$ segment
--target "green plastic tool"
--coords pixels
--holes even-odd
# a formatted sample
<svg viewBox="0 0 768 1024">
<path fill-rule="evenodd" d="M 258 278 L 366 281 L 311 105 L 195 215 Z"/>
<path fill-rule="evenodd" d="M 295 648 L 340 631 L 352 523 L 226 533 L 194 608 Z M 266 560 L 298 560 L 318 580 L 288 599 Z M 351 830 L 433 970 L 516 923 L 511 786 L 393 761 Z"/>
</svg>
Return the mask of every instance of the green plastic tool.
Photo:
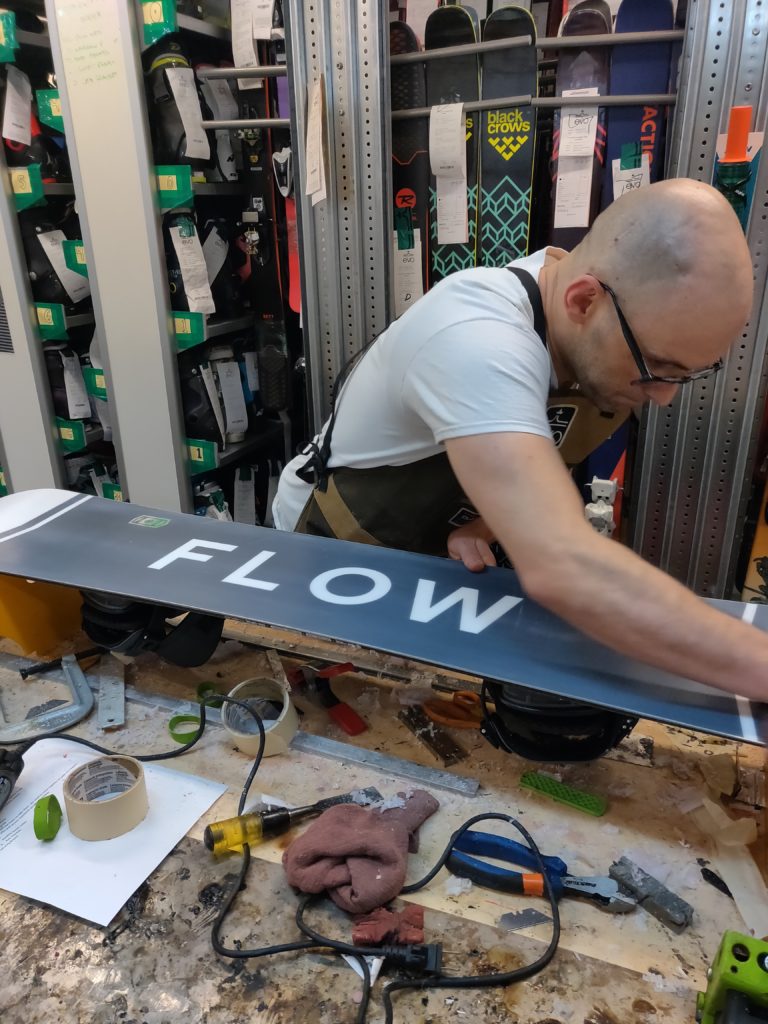
<svg viewBox="0 0 768 1024">
<path fill-rule="evenodd" d="M 523 788 L 528 789 L 548 797 L 555 801 L 572 807 L 585 813 L 595 816 L 602 816 L 607 808 L 607 801 L 602 797 L 576 789 L 535 771 L 527 771 L 521 776 L 520 784 Z"/>
<path fill-rule="evenodd" d="M 725 931 L 714 961 L 708 973 L 708 984 L 705 992 L 697 994 L 696 1021 L 702 1024 L 716 1024 L 723 1020 L 756 1020 L 749 1011 L 768 1007 L 768 942 L 733 931 Z"/>
<path fill-rule="evenodd" d="M 36 838 L 42 841 L 49 841 L 56 837 L 62 821 L 62 812 L 61 807 L 56 797 L 51 794 L 39 799 L 34 806 L 33 817 L 33 827 Z"/>
</svg>

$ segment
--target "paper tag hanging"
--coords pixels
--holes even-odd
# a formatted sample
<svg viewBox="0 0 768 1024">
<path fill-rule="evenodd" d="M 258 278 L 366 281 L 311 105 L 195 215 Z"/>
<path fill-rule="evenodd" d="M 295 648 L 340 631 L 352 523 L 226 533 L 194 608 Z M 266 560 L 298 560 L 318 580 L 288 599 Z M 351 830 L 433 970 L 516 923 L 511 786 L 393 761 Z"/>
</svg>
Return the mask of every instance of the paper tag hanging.
<svg viewBox="0 0 768 1024">
<path fill-rule="evenodd" d="M 231 27 L 233 58 L 236 67 L 241 68 L 258 66 L 258 58 L 254 41 L 253 22 L 254 0 L 231 0 Z M 238 79 L 238 85 L 241 90 L 250 90 L 262 88 L 263 80 L 259 79 Z"/>
<path fill-rule="evenodd" d="M 252 20 L 253 32 L 253 38 L 257 40 L 270 40 L 272 36 L 273 16 L 275 0 L 253 0 Z"/>
<path fill-rule="evenodd" d="M 310 196 L 314 205 L 327 197 L 325 176 L 323 135 L 324 131 L 323 108 L 323 80 L 321 76 L 310 85 L 308 96 L 308 109 L 306 151 L 306 174 L 305 195 Z"/>
<path fill-rule="evenodd" d="M 238 364 L 232 361 L 217 361 L 215 363 L 222 400 L 224 404 L 226 423 L 226 430 L 227 434 L 245 433 L 248 425 L 247 414 Z"/>
<path fill-rule="evenodd" d="M 417 228 L 413 230 L 414 243 L 411 249 L 398 249 L 398 234 L 394 231 L 394 270 L 395 292 L 395 316 L 399 317 L 419 298 L 423 295 L 421 230 Z"/>
<path fill-rule="evenodd" d="M 612 161 L 613 194 L 614 200 L 625 194 L 650 184 L 650 160 L 648 152 L 642 154 L 639 167 L 621 168 L 621 160 L 617 158 Z"/>
<path fill-rule="evenodd" d="M 60 230 L 38 233 L 37 238 L 70 300 L 75 304 L 90 295 L 90 285 L 88 279 L 70 269 L 66 263 L 66 257 L 61 244 L 67 240 L 64 233 Z"/>
<path fill-rule="evenodd" d="M 187 157 L 193 159 L 208 160 L 210 156 L 210 147 L 207 135 L 201 124 L 203 118 L 195 83 L 194 72 L 191 68 L 167 68 L 165 72 L 185 131 L 185 149 Z"/>
<path fill-rule="evenodd" d="M 224 444 L 226 431 L 225 427 L 224 414 L 219 397 L 212 369 L 209 363 L 203 363 L 199 368 L 216 420 L 219 431 L 222 445 Z"/>
<path fill-rule="evenodd" d="M 59 90 L 36 90 L 36 96 L 38 116 L 40 122 L 62 133 L 64 132 L 64 125 Z"/>
<path fill-rule="evenodd" d="M 174 226 L 169 229 L 172 242 L 179 264 L 185 293 L 190 311 L 208 314 L 215 313 L 215 306 L 211 292 L 205 259 L 197 232 L 183 235 L 180 227 Z"/>
<path fill-rule="evenodd" d="M 234 519 L 237 522 L 256 526 L 255 497 L 255 475 L 251 467 L 242 466 L 238 470 L 235 478 L 234 493 Z"/>
<path fill-rule="evenodd" d="M 208 279 L 211 285 L 214 283 L 227 257 L 228 251 L 228 244 L 215 226 L 209 233 L 202 247 L 203 254 L 207 270 Z"/>
<path fill-rule="evenodd" d="M 436 182 L 437 244 L 467 243 L 469 238 L 466 148 L 466 119 L 462 103 L 432 106 L 430 114 L 429 139 L 430 166 Z"/>
<path fill-rule="evenodd" d="M 5 139 L 22 145 L 29 146 L 31 142 L 32 91 L 30 80 L 26 74 L 13 65 L 9 65 L 6 70 L 7 80 L 3 114 L 2 134 Z"/>
<path fill-rule="evenodd" d="M 586 106 L 580 107 L 562 106 L 561 111 L 559 157 L 581 157 L 592 156 L 595 145 L 599 112 L 598 106 Z M 562 91 L 562 97 L 598 96 L 597 87 L 581 89 L 567 90 Z"/>
<path fill-rule="evenodd" d="M 60 358 L 62 363 L 64 382 L 67 400 L 69 419 L 88 419 L 91 415 L 91 408 L 83 377 L 82 370 L 78 359 L 74 354 L 67 355 L 63 352 L 59 352 Z"/>
<path fill-rule="evenodd" d="M 594 157 L 590 155 L 585 157 L 561 157 L 558 161 L 556 184 L 554 224 L 554 228 L 576 228 L 589 227 L 591 199 L 591 191 Z"/>
</svg>

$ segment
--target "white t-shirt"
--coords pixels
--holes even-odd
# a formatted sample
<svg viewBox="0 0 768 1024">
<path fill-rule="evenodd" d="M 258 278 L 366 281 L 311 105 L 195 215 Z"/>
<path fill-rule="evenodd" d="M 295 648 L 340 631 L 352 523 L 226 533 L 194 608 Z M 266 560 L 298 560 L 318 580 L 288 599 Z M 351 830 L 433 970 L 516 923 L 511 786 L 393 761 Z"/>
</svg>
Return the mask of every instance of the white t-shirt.
<svg viewBox="0 0 768 1024">
<path fill-rule="evenodd" d="M 384 331 L 355 366 L 338 396 L 329 467 L 369 468 L 406 464 L 439 454 L 446 439 L 496 432 L 524 432 L 551 438 L 546 405 L 553 372 L 550 356 L 533 328 L 533 312 L 525 290 L 515 275 L 503 268 L 476 268 L 455 273 L 436 285 Z M 272 509 L 277 529 L 293 530 L 313 488 L 295 475 L 308 459 L 300 454 L 284 468 Z M 546 249 L 513 263 L 537 279 L 546 257 Z"/>
</svg>

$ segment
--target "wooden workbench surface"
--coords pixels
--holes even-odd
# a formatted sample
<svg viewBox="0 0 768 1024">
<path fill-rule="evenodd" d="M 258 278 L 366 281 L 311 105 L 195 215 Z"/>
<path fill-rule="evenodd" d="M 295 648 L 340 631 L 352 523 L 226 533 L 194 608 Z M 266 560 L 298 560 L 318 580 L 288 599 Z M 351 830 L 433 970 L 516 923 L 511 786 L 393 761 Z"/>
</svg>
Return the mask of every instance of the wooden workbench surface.
<svg viewBox="0 0 768 1024">
<path fill-rule="evenodd" d="M 571 784 L 608 797 L 608 814 L 595 819 L 521 790 L 518 779 L 531 764 L 494 750 L 479 735 L 465 731 L 452 733 L 469 755 L 449 771 L 480 780 L 476 797 L 435 790 L 441 809 L 422 827 L 420 851 L 410 859 L 409 878 L 419 878 L 436 860 L 451 832 L 467 817 L 490 809 L 518 815 L 545 854 L 561 855 L 573 874 L 605 874 L 611 862 L 625 853 L 694 905 L 695 921 L 683 935 L 674 934 L 641 910 L 618 917 L 577 899 L 561 901 L 562 937 L 556 960 L 537 977 L 512 988 L 403 994 L 395 1002 L 396 1022 L 505 1021 L 518 1024 L 688 1024 L 693 1020 L 696 991 L 704 987 L 706 970 L 725 928 L 745 928 L 735 902 L 701 880 L 701 862 L 710 860 L 708 841 L 685 811 L 695 793 L 705 791 L 704 773 L 714 754 L 729 755 L 741 777 L 743 802 L 730 805 L 729 814 L 754 814 L 763 833 L 763 751 L 650 723 L 641 723 L 616 752 L 589 765 L 539 765 Z M 236 961 L 216 957 L 210 946 L 210 924 L 240 859 L 213 859 L 200 842 L 205 823 L 233 814 L 251 761 L 234 749 L 221 727 L 211 727 L 194 750 L 171 763 L 173 768 L 222 781 L 229 789 L 144 884 L 107 930 L 54 910 L 0 890 L 4 945 L 0 1014 L 3 1024 L 119 1024 L 194 1024 L 287 1024 L 304 1018 L 326 1024 L 353 1022 L 360 981 L 342 961 L 319 954 Z M 428 888 L 408 897 L 426 907 L 426 941 L 441 941 L 452 954 L 446 966 L 454 974 L 512 969 L 538 957 L 549 939 L 548 925 L 514 931 L 499 926 L 501 915 L 533 907 L 545 913 L 546 902 L 473 888 L 454 896 L 443 871 Z M 225 931 L 225 941 L 249 946 L 296 940 L 294 893 L 287 887 L 279 861 L 288 837 L 255 849 L 248 884 Z M 375 785 L 387 796 L 415 786 L 364 767 L 296 752 L 264 760 L 251 792 L 254 799 L 267 793 L 297 805 L 360 786 Z M 353 742 L 436 769 L 444 766 L 396 719 L 408 692 L 407 674 L 402 688 L 382 686 L 351 676 L 333 682 L 337 694 L 354 705 L 371 727 Z M 143 692 L 188 698 L 201 680 L 212 680 L 223 692 L 246 677 L 270 674 L 265 653 L 229 640 L 206 667 L 184 671 L 145 656 L 127 669 L 127 681 Z M 126 728 L 104 737 L 92 716 L 72 731 L 127 753 L 155 752 L 172 747 L 166 729 L 168 713 L 150 704 L 128 703 Z M 55 685 L 41 678 L 22 684 L 13 671 L 1 670 L 0 699 L 7 719 L 23 718 L 26 709 L 55 696 Z M 297 694 L 303 729 L 348 742 L 319 708 Z M 318 910 L 317 921 L 342 938 L 350 934 L 344 915 Z M 368 1021 L 382 1021 L 381 981 L 374 989 Z"/>
</svg>

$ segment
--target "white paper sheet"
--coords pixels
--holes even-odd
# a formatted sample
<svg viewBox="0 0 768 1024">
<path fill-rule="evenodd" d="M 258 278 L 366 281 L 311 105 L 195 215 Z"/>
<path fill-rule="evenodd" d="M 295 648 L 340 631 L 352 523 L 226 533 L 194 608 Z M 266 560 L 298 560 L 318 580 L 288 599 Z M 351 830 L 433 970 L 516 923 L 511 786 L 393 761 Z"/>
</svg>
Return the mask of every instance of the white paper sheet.
<svg viewBox="0 0 768 1024">
<path fill-rule="evenodd" d="M 210 156 L 210 144 L 206 133 L 202 126 L 203 118 L 195 82 L 194 71 L 190 68 L 167 68 L 166 73 L 186 135 L 185 144 L 186 155 L 193 159 L 209 160 Z"/>
<path fill-rule="evenodd" d="M 180 227 L 175 226 L 168 229 L 179 264 L 188 305 L 190 311 L 208 314 L 215 313 L 215 306 L 211 292 L 206 262 L 197 232 L 190 235 L 182 234 Z"/>
<path fill-rule="evenodd" d="M 621 170 L 621 159 L 613 159 L 612 164 L 612 175 L 614 200 L 628 192 L 633 191 L 650 184 L 650 160 L 648 152 L 641 155 L 641 167 Z"/>
<path fill-rule="evenodd" d="M 254 39 L 259 40 L 270 40 L 272 36 L 273 13 L 275 0 L 253 0 L 253 12 L 252 16 L 253 34 Z"/>
<path fill-rule="evenodd" d="M 395 291 L 395 316 L 399 317 L 419 298 L 423 295 L 421 231 L 417 227 L 414 231 L 414 247 L 410 249 L 398 250 L 397 245 L 398 240 L 397 232 L 394 232 L 394 269 Z"/>
<path fill-rule="evenodd" d="M 466 147 L 466 119 L 462 103 L 435 106 L 431 108 L 429 128 L 429 150 L 431 170 L 435 177 L 436 197 L 437 241 L 439 245 L 454 243 L 465 244 L 469 239 Z"/>
<path fill-rule="evenodd" d="M 254 0 L 231 0 L 231 25 L 233 56 L 236 68 L 258 66 L 253 27 Z M 238 79 L 238 85 L 241 90 L 250 90 L 262 87 L 263 79 Z"/>
<path fill-rule="evenodd" d="M 31 84 L 27 75 L 12 64 L 7 64 L 7 81 L 3 117 L 2 133 L 3 137 L 19 144 L 30 146 L 31 141 L 31 116 L 32 94 Z"/>
<path fill-rule="evenodd" d="M 64 352 L 60 352 L 69 414 L 69 419 L 85 419 L 91 417 L 91 408 L 79 359 L 73 354 L 67 356 Z"/>
<path fill-rule="evenodd" d="M 595 144 L 599 111 L 597 106 L 572 107 L 564 106 L 561 112 L 559 153 L 560 157 L 585 157 L 593 154 Z M 584 89 L 563 90 L 562 97 L 598 96 L 598 88 L 582 88 Z"/>
<path fill-rule="evenodd" d="M 594 161 L 593 154 L 585 157 L 559 157 L 558 164 L 555 203 L 554 228 L 586 227 L 589 225 L 589 219 L 591 196 L 591 187 Z"/>
<path fill-rule="evenodd" d="M 77 767 L 99 755 L 69 741 L 53 738 L 37 742 L 24 756 L 25 766 L 12 795 L 0 816 L 0 884 L 8 891 L 48 904 L 101 926 L 107 926 L 132 894 L 224 791 L 226 786 L 151 763 L 144 766 L 149 804 L 148 817 L 129 833 L 108 841 L 90 842 L 77 839 L 69 831 L 65 816 L 56 839 L 43 843 L 35 838 L 32 822 L 34 803 L 41 797 L 53 792 L 64 809 L 62 790 L 64 778 Z"/>
</svg>

